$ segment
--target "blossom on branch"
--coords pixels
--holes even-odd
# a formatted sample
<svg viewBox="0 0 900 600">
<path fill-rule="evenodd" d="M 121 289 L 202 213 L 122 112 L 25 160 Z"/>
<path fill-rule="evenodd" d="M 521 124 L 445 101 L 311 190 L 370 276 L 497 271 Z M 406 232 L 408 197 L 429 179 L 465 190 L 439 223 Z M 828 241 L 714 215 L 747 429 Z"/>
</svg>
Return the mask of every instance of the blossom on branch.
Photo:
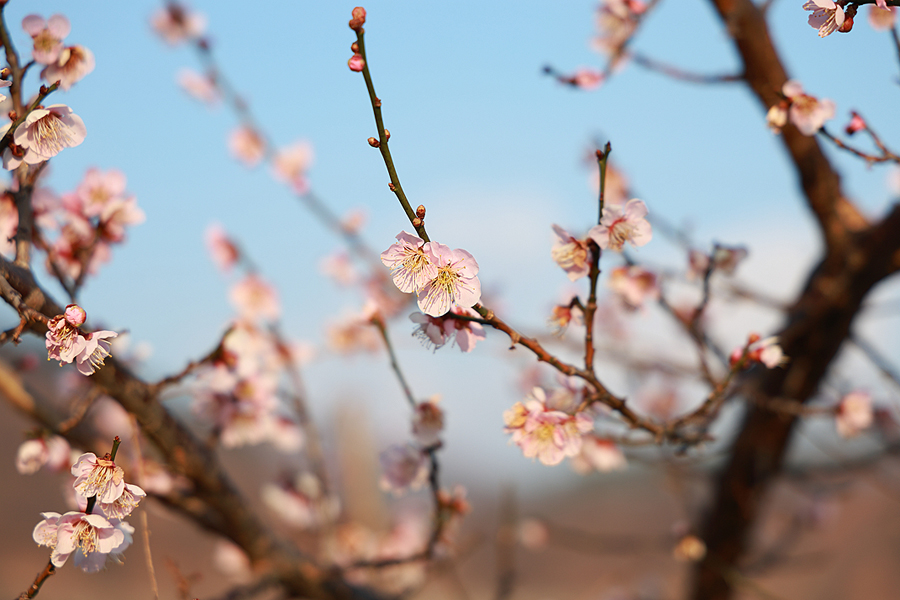
<svg viewBox="0 0 900 600">
<path fill-rule="evenodd" d="M 38 15 L 32 14 L 25 17 L 22 22 L 23 29 L 33 38 L 33 57 L 35 62 L 48 65 L 57 61 L 63 48 L 62 40 L 69 34 L 71 27 L 69 20 L 63 15 L 59 14 L 53 15 L 47 20 Z"/>
<path fill-rule="evenodd" d="M 768 112 L 767 117 L 768 125 L 775 133 L 779 133 L 781 129 L 789 120 L 803 135 L 812 136 L 823 126 L 825 121 L 834 117 L 835 111 L 835 103 L 828 99 L 820 100 L 804 93 L 802 85 L 793 79 L 784 84 L 782 90 L 785 100 L 771 107 Z"/>
<path fill-rule="evenodd" d="M 41 78 L 49 84 L 59 81 L 61 89 L 68 91 L 72 86 L 94 70 L 95 66 L 95 59 L 93 54 L 88 48 L 78 45 L 63 48 L 56 61 L 46 66 L 41 73 Z"/>
<path fill-rule="evenodd" d="M 518 402 L 509 410 L 504 412 L 505 432 L 512 434 L 511 442 L 520 446 L 526 458 L 536 458 L 545 465 L 557 465 L 567 456 L 572 457 L 578 455 L 582 447 L 582 436 L 593 430 L 593 420 L 583 411 L 573 415 L 549 406 L 545 391 L 539 387 L 534 387 L 525 403 Z"/>
<path fill-rule="evenodd" d="M 454 306 L 462 308 L 470 308 L 479 302 L 481 295 L 481 285 L 477 276 L 479 269 L 478 264 L 470 253 L 462 249 L 451 250 L 448 246 L 435 242 L 431 242 L 422 247 L 429 261 L 437 270 L 437 274 L 418 291 L 418 306 L 425 314 L 436 317 L 444 315 Z"/>
<path fill-rule="evenodd" d="M 440 436 L 444 426 L 444 413 L 438 404 L 441 397 L 436 395 L 424 401 L 417 403 L 414 412 L 412 422 L 412 430 L 413 436 L 417 444 L 424 448 L 434 446 L 440 443 Z"/>
<path fill-rule="evenodd" d="M 391 270 L 393 282 L 400 291 L 406 293 L 418 292 L 431 280 L 437 276 L 438 269 L 425 252 L 424 248 L 425 244 L 424 240 L 405 231 L 396 235 L 397 243 L 393 244 L 380 255 L 382 263 Z"/>
<path fill-rule="evenodd" d="M 276 178 L 290 185 L 297 194 L 303 194 L 307 193 L 309 186 L 306 174 L 313 160 L 313 153 L 312 146 L 303 140 L 283 149 L 278 151 L 273 160 L 273 168 Z"/>
<path fill-rule="evenodd" d="M 228 144 L 229 149 L 234 156 L 248 168 L 252 168 L 258 165 L 264 157 L 266 152 L 266 147 L 265 142 L 260 134 L 250 126 L 242 125 L 233 131 L 229 137 Z"/>
<path fill-rule="evenodd" d="M 71 108 L 62 104 L 56 104 L 33 110 L 16 129 L 13 138 L 14 143 L 21 147 L 24 152 L 23 156 L 15 156 L 9 148 L 3 149 L 3 166 L 8 170 L 14 169 L 24 162 L 30 165 L 39 164 L 53 157 L 65 148 L 78 146 L 85 140 L 86 128 L 81 118 L 73 113 Z M 0 129 L 0 135 L 5 135 L 13 123 L 10 123 Z"/>
<path fill-rule="evenodd" d="M 204 32 L 206 25 L 206 18 L 203 14 L 190 11 L 182 5 L 175 2 L 169 2 L 166 7 L 156 12 L 151 19 L 151 25 L 158 35 L 171 46 L 200 37 Z"/>
<path fill-rule="evenodd" d="M 591 252 L 585 240 L 577 239 L 560 226 L 554 224 L 552 227 L 556 237 L 551 253 L 553 259 L 566 273 L 569 279 L 574 281 L 589 274 L 592 257 Z"/>
<path fill-rule="evenodd" d="M 110 344 L 109 340 L 117 336 L 115 332 L 102 330 L 84 334 L 79 328 L 84 321 L 84 311 L 76 305 L 68 305 L 65 315 L 58 315 L 49 321 L 45 344 L 48 351 L 48 360 L 57 360 L 61 364 L 75 362 L 78 370 L 85 375 L 91 375 L 103 364 L 106 357 L 110 356 Z"/>
<path fill-rule="evenodd" d="M 865 392 L 852 392 L 843 397 L 836 411 L 835 423 L 840 437 L 849 438 L 857 435 L 863 430 L 871 426 L 873 422 L 874 414 L 870 395 Z"/>
<path fill-rule="evenodd" d="M 647 207 L 642 200 L 632 199 L 623 205 L 605 205 L 603 209 L 603 215 L 599 224 L 592 227 L 588 234 L 597 244 L 602 249 L 610 249 L 621 252 L 625 243 L 629 242 L 634 247 L 644 246 L 652 239 L 652 230 L 650 224 L 645 218 L 648 213 Z"/>
<path fill-rule="evenodd" d="M 86 572 L 96 572 L 102 569 L 109 554 L 115 551 L 121 553 L 131 542 L 130 534 L 134 529 L 124 523 L 115 525 L 101 515 L 78 512 L 70 512 L 56 518 L 53 513 L 43 513 L 51 515 L 35 527 L 34 538 L 40 545 L 49 545 L 38 540 L 50 541 L 54 537 L 51 531 L 53 527 L 52 522 L 55 518 L 55 544 L 50 560 L 56 568 L 62 567 L 71 555 L 75 553 L 74 561 L 76 566 Z M 124 526 L 130 529 L 127 541 Z"/>
<path fill-rule="evenodd" d="M 897 11 L 896 7 L 885 7 L 873 6 L 869 6 L 868 17 L 869 23 L 872 28 L 877 31 L 888 31 L 892 29 L 896 21 L 896 17 Z"/>
<path fill-rule="evenodd" d="M 419 313 L 410 314 L 410 320 L 420 325 L 413 335 L 419 338 L 429 347 L 439 348 L 455 336 L 455 343 L 463 353 L 467 353 L 473 350 L 478 341 L 485 339 L 485 334 L 483 326 L 476 322 L 452 317 L 451 315 L 458 315 L 478 318 L 479 316 L 473 309 L 454 306 L 447 314 L 441 317 L 434 317 Z"/>
<path fill-rule="evenodd" d="M 843 24 L 845 19 L 845 15 L 843 7 L 832 0 L 808 0 L 803 4 L 803 9 L 812 12 L 808 19 L 809 25 L 817 29 L 819 37 L 826 37 L 840 28 Z"/>
<path fill-rule="evenodd" d="M 398 495 L 410 488 L 417 489 L 423 485 L 427 478 L 428 472 L 425 453 L 417 447 L 411 444 L 394 445 L 381 452 L 379 456 L 382 469 L 382 477 L 379 484 L 383 490 L 392 492 Z"/>
<path fill-rule="evenodd" d="M 108 458 L 99 458 L 92 453 L 86 453 L 81 455 L 73 466 L 71 471 L 76 478 L 74 485 L 75 490 L 82 496 L 86 498 L 97 496 L 97 501 L 108 504 L 116 501 L 123 493 L 125 489 L 124 472 L 116 463 Z"/>
<path fill-rule="evenodd" d="M 59 435 L 48 435 L 47 436 L 28 440 L 22 443 L 17 451 L 16 465 L 17 471 L 22 474 L 33 474 L 45 465 L 53 471 L 59 471 L 68 466 L 70 450 L 68 442 Z"/>
<path fill-rule="evenodd" d="M 608 286 L 624 303 L 627 307 L 634 310 L 642 307 L 645 300 L 649 299 L 654 300 L 659 298 L 660 292 L 656 275 L 650 271 L 634 265 L 627 265 L 613 269 L 607 281 Z"/>
</svg>

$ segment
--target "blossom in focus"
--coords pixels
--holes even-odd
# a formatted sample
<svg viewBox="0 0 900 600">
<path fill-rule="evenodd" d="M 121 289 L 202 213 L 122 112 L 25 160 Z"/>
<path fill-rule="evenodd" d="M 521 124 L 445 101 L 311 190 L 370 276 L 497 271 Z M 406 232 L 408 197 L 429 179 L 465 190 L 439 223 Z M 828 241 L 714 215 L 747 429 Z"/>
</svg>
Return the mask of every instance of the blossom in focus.
<svg viewBox="0 0 900 600">
<path fill-rule="evenodd" d="M 78 45 L 63 48 L 57 59 L 45 67 L 41 73 L 41 78 L 48 83 L 60 82 L 60 87 L 67 92 L 72 86 L 94 70 L 95 66 L 95 59 L 93 54 L 88 48 Z"/>
<path fill-rule="evenodd" d="M 257 166 L 265 156 L 266 148 L 265 142 L 260 134 L 250 126 L 243 125 L 233 130 L 228 140 L 228 148 L 235 157 L 246 166 L 250 168 Z"/>
<path fill-rule="evenodd" d="M 403 230 L 396 237 L 397 243 L 393 244 L 380 255 L 382 263 L 390 269 L 393 281 L 399 290 L 405 293 L 417 292 L 438 275 L 438 268 L 424 251 L 425 242 L 420 238 Z"/>
<path fill-rule="evenodd" d="M 583 437 L 580 453 L 571 460 L 572 467 L 578 472 L 584 474 L 592 471 L 607 472 L 626 469 L 627 465 L 626 457 L 614 442 L 591 435 L 587 435 Z"/>
<path fill-rule="evenodd" d="M 228 236 L 223 227 L 217 223 L 213 223 L 206 229 L 205 236 L 206 245 L 211 257 L 220 270 L 227 272 L 237 263 L 240 258 L 240 253 L 238 247 Z"/>
<path fill-rule="evenodd" d="M 63 48 L 62 40 L 69 34 L 71 27 L 69 20 L 63 15 L 59 14 L 53 15 L 47 20 L 38 15 L 32 14 L 25 17 L 22 22 L 23 29 L 33 38 L 33 57 L 36 63 L 48 65 L 57 61 Z"/>
<path fill-rule="evenodd" d="M 808 19 L 809 25 L 817 29 L 819 37 L 825 37 L 839 29 L 844 22 L 845 16 L 843 8 L 832 0 L 808 0 L 803 4 L 803 9 L 812 12 Z"/>
<path fill-rule="evenodd" d="M 874 414 L 870 394 L 863 392 L 852 392 L 843 397 L 837 409 L 835 423 L 840 436 L 846 438 L 853 437 L 872 425 Z"/>
<path fill-rule="evenodd" d="M 417 403 L 414 412 L 412 420 L 412 431 L 414 439 L 421 447 L 426 448 L 434 446 L 440 442 L 440 436 L 444 426 L 444 413 L 438 404 L 440 396 L 434 396 L 427 400 Z"/>
<path fill-rule="evenodd" d="M 177 76 L 177 81 L 182 89 L 195 99 L 210 106 L 216 105 L 221 99 L 220 91 L 215 81 L 208 75 L 203 75 L 189 69 L 182 69 Z"/>
<path fill-rule="evenodd" d="M 551 253 L 553 260 L 566 272 L 569 279 L 574 281 L 588 274 L 592 258 L 590 249 L 585 241 L 577 239 L 560 226 L 554 224 L 552 227 L 556 237 Z"/>
<path fill-rule="evenodd" d="M 407 488 L 417 489 L 422 486 L 428 475 L 426 456 L 420 449 L 410 443 L 403 445 L 394 445 L 381 452 L 379 456 L 382 469 L 382 477 L 380 481 L 380 485 L 384 491 L 391 491 L 396 494 L 403 493 Z"/>
<path fill-rule="evenodd" d="M 297 194 L 305 194 L 309 187 L 306 175 L 313 159 L 312 146 L 303 140 L 288 147 L 278 151 L 273 160 L 273 167 L 275 175 L 278 179 L 290 185 Z"/>
<path fill-rule="evenodd" d="M 265 281 L 260 276 L 251 273 L 235 284 L 232 288 L 229 295 L 232 303 L 243 318 L 253 321 L 260 319 L 276 320 L 280 314 L 280 306 L 277 293 L 274 287 Z"/>
<path fill-rule="evenodd" d="M 659 298 L 660 292 L 655 274 L 635 265 L 616 267 L 610 274 L 607 284 L 610 289 L 620 297 L 629 308 L 634 309 L 642 307 L 645 300 Z"/>
<path fill-rule="evenodd" d="M 871 27 L 877 31 L 888 31 L 892 29 L 896 21 L 896 7 L 889 7 L 883 8 L 876 6 L 869 6 L 868 19 Z"/>
<path fill-rule="evenodd" d="M 51 562 L 58 568 L 63 565 L 71 554 L 75 553 L 74 561 L 76 566 L 86 572 L 96 572 L 102 569 L 109 554 L 126 544 L 125 531 L 98 514 L 86 514 L 82 512 L 69 512 L 57 519 L 56 544 L 51 555 Z"/>
<path fill-rule="evenodd" d="M 116 501 L 123 493 L 125 489 L 124 474 L 123 469 L 107 458 L 99 458 L 92 453 L 86 453 L 81 455 L 73 466 L 71 472 L 76 478 L 74 485 L 75 490 L 82 496 L 86 498 L 97 496 L 97 501 L 108 504 Z"/>
<path fill-rule="evenodd" d="M 78 146 L 85 140 L 86 129 L 81 118 L 74 114 L 71 108 L 60 103 L 32 111 L 16 129 L 12 140 L 25 151 L 23 157 L 15 156 L 9 148 L 3 150 L 3 167 L 11 171 L 24 162 L 30 165 L 38 164 L 51 158 L 65 148 Z M 5 135 L 12 123 L 0 129 L 0 135 Z"/>
<path fill-rule="evenodd" d="M 604 206 L 602 219 L 599 224 L 592 227 L 588 234 L 597 244 L 602 249 L 610 249 L 621 252 L 625 243 L 629 242 L 634 247 L 643 246 L 652 239 L 652 230 L 650 224 L 645 218 L 648 213 L 646 206 L 642 200 L 632 199 L 623 205 Z"/>
<path fill-rule="evenodd" d="M 536 458 L 545 465 L 557 465 L 567 456 L 575 456 L 581 451 L 583 435 L 593 430 L 593 420 L 583 412 L 572 415 L 559 410 L 552 410 L 546 403 L 546 395 L 541 388 L 535 387 L 524 405 L 520 402 L 504 413 L 505 431 L 512 434 L 511 441 L 520 446 L 526 458 Z"/>
<path fill-rule="evenodd" d="M 84 321 L 86 315 L 82 309 L 76 305 L 69 305 L 64 315 L 58 315 L 48 322 L 48 331 L 46 335 L 45 344 L 48 351 L 48 360 L 58 360 L 60 364 L 76 362 L 76 366 L 82 374 L 87 375 L 93 374 L 103 364 L 106 357 L 110 356 L 108 340 L 117 336 L 117 333 L 110 331 L 96 331 L 88 333 L 82 333 L 79 327 Z"/>
<path fill-rule="evenodd" d="M 83 336 L 80 336 L 76 342 L 76 347 L 77 353 L 75 357 L 76 368 L 84 375 L 91 375 L 102 366 L 105 364 L 105 359 L 111 355 L 110 350 L 110 339 L 117 337 L 118 333 L 111 331 L 101 330 L 88 333 Z"/>
<path fill-rule="evenodd" d="M 97 507 L 106 518 L 112 520 L 120 520 L 131 514 L 140 502 L 146 495 L 145 491 L 137 485 L 126 483 L 123 492 L 117 499 L 112 502 L 97 502 Z"/>
<path fill-rule="evenodd" d="M 203 35 L 206 25 L 206 15 L 190 11 L 182 5 L 175 2 L 171 2 L 155 13 L 151 19 L 151 25 L 158 35 L 171 45 L 175 45 L 191 39 L 198 38 Z"/>
<path fill-rule="evenodd" d="M 438 317 L 447 313 L 454 305 L 463 308 L 470 308 L 479 302 L 481 295 L 481 285 L 477 276 L 479 268 L 473 256 L 468 252 L 462 249 L 451 250 L 448 246 L 435 242 L 431 242 L 422 247 L 429 262 L 438 269 L 436 275 L 418 291 L 417 299 L 419 308 L 427 315 Z"/>
<path fill-rule="evenodd" d="M 834 117 L 835 111 L 835 103 L 828 99 L 819 100 L 804 93 L 801 84 L 793 79 L 784 84 L 782 91 L 789 102 L 787 112 L 790 122 L 794 124 L 801 133 L 808 136 L 814 135 L 823 126 L 825 121 Z"/>
<path fill-rule="evenodd" d="M 50 435 L 28 440 L 22 443 L 17 451 L 16 467 L 20 474 L 33 474 L 45 465 L 53 471 L 58 471 L 68 466 L 69 457 L 71 449 L 67 441 L 59 435 Z"/>
</svg>

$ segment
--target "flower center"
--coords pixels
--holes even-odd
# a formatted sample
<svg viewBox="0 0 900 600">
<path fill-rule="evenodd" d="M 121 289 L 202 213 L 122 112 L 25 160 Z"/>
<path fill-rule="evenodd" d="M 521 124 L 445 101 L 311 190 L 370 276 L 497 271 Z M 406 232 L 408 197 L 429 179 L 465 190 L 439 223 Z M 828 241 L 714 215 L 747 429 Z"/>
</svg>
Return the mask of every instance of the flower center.
<svg viewBox="0 0 900 600">
<path fill-rule="evenodd" d="M 451 300 L 455 300 L 456 296 L 456 288 L 459 277 L 458 273 L 450 264 L 439 268 L 438 273 L 432 284 L 432 286 L 442 291 L 446 294 L 450 296 Z"/>
<path fill-rule="evenodd" d="M 97 550 L 98 542 L 98 536 L 94 527 L 85 521 L 80 521 L 75 528 L 74 535 L 77 545 L 85 555 L 89 555 Z"/>
<path fill-rule="evenodd" d="M 45 156 L 52 156 L 59 153 L 63 149 L 70 146 L 73 141 L 70 130 L 55 113 L 51 112 L 38 120 L 33 124 L 34 138 L 40 153 Z"/>
<path fill-rule="evenodd" d="M 571 242 L 559 247 L 553 248 L 551 252 L 553 260 L 564 269 L 575 267 L 582 267 L 585 263 L 587 259 L 587 249 L 580 244 Z"/>
<path fill-rule="evenodd" d="M 626 241 L 631 237 L 634 229 L 634 226 L 623 217 L 617 220 L 609 227 L 610 247 L 616 250 L 621 250 Z"/>
</svg>

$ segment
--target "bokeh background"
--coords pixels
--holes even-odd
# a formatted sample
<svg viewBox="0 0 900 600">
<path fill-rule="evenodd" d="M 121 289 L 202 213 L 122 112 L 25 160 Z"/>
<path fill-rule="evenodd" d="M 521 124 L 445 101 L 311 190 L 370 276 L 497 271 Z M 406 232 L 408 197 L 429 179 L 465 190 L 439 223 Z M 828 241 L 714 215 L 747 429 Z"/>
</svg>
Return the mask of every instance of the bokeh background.
<svg viewBox="0 0 900 600">
<path fill-rule="evenodd" d="M 541 73 L 547 63 L 563 71 L 606 63 L 592 48 L 596 2 L 368 2 L 367 51 L 402 183 L 413 204 L 425 204 L 431 238 L 470 251 L 479 261 L 484 289 L 502 317 L 529 333 L 548 335 L 549 308 L 572 286 L 550 258 L 552 222 L 582 234 L 597 217 L 593 166 L 585 160 L 598 142 L 612 141 L 614 161 L 655 217 L 689 232 L 701 250 L 717 242 L 745 245 L 751 251 L 737 278 L 762 293 L 788 302 L 817 255 L 819 241 L 777 137 L 765 127 L 765 111 L 739 84 L 691 85 L 627 64 L 596 91 L 570 89 Z M 313 411 L 335 456 L 342 414 L 363 415 L 353 446 L 368 457 L 408 436 L 408 410 L 383 353 L 346 356 L 328 350 L 324 326 L 363 306 L 359 289 L 340 287 L 321 274 L 320 261 L 343 247 L 264 166 L 249 171 L 230 156 L 225 141 L 238 120 L 226 105 L 210 108 L 185 94 L 175 82 L 180 69 L 202 70 L 190 47 L 168 47 L 152 33 L 148 20 L 162 5 L 154 2 L 13 2 L 3 10 L 21 55 L 31 47 L 18 23 L 28 13 L 65 14 L 73 25 L 67 42 L 86 45 L 96 55 L 96 70 L 70 91 L 53 95 L 83 117 L 88 133 L 85 143 L 54 158 L 46 183 L 60 193 L 75 188 L 88 167 L 122 170 L 147 217 L 86 287 L 80 299 L 92 322 L 130 333 L 131 342 L 153 350 L 139 371 L 150 381 L 169 374 L 210 350 L 235 314 L 227 295 L 232 280 L 218 272 L 204 248 L 204 230 L 216 221 L 235 237 L 280 293 L 285 332 L 318 348 L 304 374 Z M 471 557 L 489 550 L 501 511 L 500 489 L 515 490 L 522 514 L 533 512 L 592 530 L 665 537 L 678 521 L 690 522 L 704 498 L 702 469 L 716 463 L 716 448 L 684 465 L 657 451 L 637 451 L 628 472 L 580 477 L 563 465 L 552 469 L 523 458 L 502 432 L 502 412 L 522 396 L 521 373 L 535 362 L 494 332 L 470 355 L 448 347 L 432 353 L 411 336 L 413 326 L 403 319 L 390 325 L 398 354 L 417 397 L 440 393 L 447 418 L 443 481 L 467 485 L 474 503 Z M 365 210 L 364 240 L 381 251 L 409 224 L 391 193 L 381 156 L 365 142 L 376 131 L 361 75 L 348 71 L 350 3 L 194 1 L 190 7 L 206 15 L 214 56 L 270 136 L 281 146 L 305 139 L 315 147 L 310 186 L 335 213 Z M 852 34 L 818 38 L 799 3 L 781 0 L 770 6 L 769 24 L 787 69 L 812 94 L 833 99 L 839 107 L 831 131 L 844 126 L 854 108 L 888 141 L 900 139 L 895 103 L 900 66 L 889 35 L 871 30 L 862 9 Z M 666 1 L 647 19 L 632 47 L 642 53 L 699 73 L 734 73 L 738 64 L 723 27 L 705 1 Z M 6 548 L 17 560 L 0 565 L 0 593 L 21 593 L 45 558 L 29 536 L 41 510 L 60 510 L 59 477 L 17 475 L 12 460 L 26 422 L 5 407 L 3 508 L 9 524 Z M 624 553 L 610 570 L 624 575 L 610 581 L 585 574 L 599 558 L 559 554 L 551 562 L 563 582 L 582 574 L 584 586 L 533 582 L 522 598 L 602 598 L 615 591 L 651 588 L 677 598 L 682 569 L 662 545 L 648 555 Z M 896 566 L 898 487 L 878 481 L 842 503 L 827 493 L 825 513 L 838 513 L 820 533 L 826 565 L 832 565 L 849 536 L 868 531 L 846 514 L 869 513 L 869 555 L 884 541 Z M 65 568 L 40 595 L 47 598 L 150 597 L 137 547 L 124 569 L 90 577 Z M 162 554 L 173 556 L 185 570 L 205 573 L 194 594 L 211 594 L 224 587 L 210 565 L 211 541 L 155 508 Z M 845 191 L 874 218 L 899 196 L 890 167 L 867 165 L 826 145 L 842 174 Z M 793 459 L 800 471 L 811 465 L 837 465 L 878 450 L 869 440 L 836 440 L 831 423 L 820 420 L 803 427 Z M 620 343 L 629 355 L 677 356 L 690 352 L 689 342 L 650 308 L 627 318 L 634 337 Z M 877 289 L 857 330 L 885 354 L 896 357 L 900 309 L 895 282 Z M 750 330 L 768 334 L 780 321 L 775 311 L 724 303 L 712 306 L 713 328 L 727 349 L 741 344 Z M 860 385 L 872 391 L 878 401 L 896 411 L 896 391 L 856 354 L 846 352 L 824 398 Z M 253 448 L 224 455 L 251 488 L 291 459 Z M 660 235 L 633 256 L 649 265 L 683 270 L 685 252 Z M 605 376 L 621 394 L 638 394 L 640 384 L 604 360 Z M 794 598 L 862 597 L 827 586 L 791 588 Z M 472 569 L 461 576 L 467 586 L 491 590 L 493 574 Z M 171 578 L 158 566 L 162 588 L 174 598 Z M 39 279 L 62 300 L 65 296 L 45 273 Z M 734 414 L 726 414 L 718 433 L 726 437 Z M 671 293 L 695 298 L 673 279 Z M 687 388 L 684 407 L 703 397 Z M 877 587 L 864 597 L 889 598 Z M 8 309 L 1 316 L 11 325 L 17 317 Z M 799 503 L 786 491 L 785 507 Z"/>
</svg>

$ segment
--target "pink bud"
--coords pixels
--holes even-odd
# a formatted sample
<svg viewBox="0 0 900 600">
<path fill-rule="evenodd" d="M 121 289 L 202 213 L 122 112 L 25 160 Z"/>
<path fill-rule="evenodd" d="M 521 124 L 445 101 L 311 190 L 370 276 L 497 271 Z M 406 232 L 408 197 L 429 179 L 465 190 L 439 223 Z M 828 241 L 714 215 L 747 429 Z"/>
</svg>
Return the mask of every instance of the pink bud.
<svg viewBox="0 0 900 600">
<path fill-rule="evenodd" d="M 360 54 L 354 54 L 348 61 L 348 65 L 351 71 L 357 72 L 361 72 L 365 66 L 365 62 Z"/>
<path fill-rule="evenodd" d="M 864 120 L 859 114 L 854 111 L 851 111 L 851 119 L 848 125 L 846 126 L 845 131 L 847 135 L 852 135 L 858 131 L 865 129 L 866 125 Z"/>
<path fill-rule="evenodd" d="M 364 23 L 366 16 L 366 10 L 362 7 L 356 7 L 351 11 L 352 18 L 360 20 Z"/>
<path fill-rule="evenodd" d="M 80 307 L 74 304 L 71 304 L 66 307 L 65 314 L 65 318 L 68 323 L 75 327 L 79 327 L 86 321 L 86 312 Z"/>
</svg>

